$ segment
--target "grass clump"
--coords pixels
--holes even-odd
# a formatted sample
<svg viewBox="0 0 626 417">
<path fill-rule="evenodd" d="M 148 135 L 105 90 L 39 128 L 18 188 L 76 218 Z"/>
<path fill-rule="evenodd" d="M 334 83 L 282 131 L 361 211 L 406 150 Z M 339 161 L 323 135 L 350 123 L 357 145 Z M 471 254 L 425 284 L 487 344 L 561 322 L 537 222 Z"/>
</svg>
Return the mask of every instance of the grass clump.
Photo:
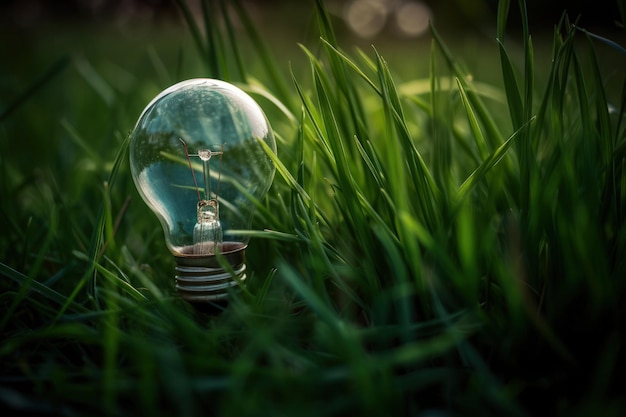
<svg viewBox="0 0 626 417">
<path fill-rule="evenodd" d="M 522 18 L 521 50 L 505 38 L 509 1 L 500 1 L 493 53 L 499 55 L 502 79 L 488 83 L 474 79 L 433 26 L 428 77 L 400 82 L 379 50 L 356 51 L 353 57 L 341 47 L 323 2 L 315 3 L 320 42 L 301 46 L 306 69 L 281 70 L 240 5 L 228 9 L 223 2 L 201 1 L 203 22 L 197 23 L 183 0 L 178 5 L 195 43 L 204 74 L 236 83 L 261 101 L 278 137 L 277 179 L 257 211 L 248 262 L 251 272 L 249 292 L 234 293 L 227 309 L 215 317 L 193 309 L 176 297 L 172 287 L 173 262 L 162 241 L 157 221 L 138 200 L 126 163 L 127 133 L 135 118 L 117 110 L 122 97 L 138 97 L 124 105 L 139 110 L 171 76 L 163 65 L 155 65 L 162 80 L 150 84 L 136 80 L 122 88 L 107 88 L 105 78 L 83 61 L 56 64 L 0 114 L 4 128 L 0 185 L 2 191 L 1 294 L 0 403 L 7 409 L 63 415 L 267 415 L 536 415 L 623 414 L 626 402 L 617 387 L 623 343 L 626 187 L 625 78 L 608 81 L 596 50 L 608 42 L 617 56 L 624 51 L 619 44 L 575 28 L 566 15 L 555 25 L 550 62 L 537 61 L 522 0 L 519 4 Z M 90 127 L 71 117 L 60 122 L 77 158 L 32 173 L 5 152 L 17 129 L 11 121 L 42 85 L 58 77 L 59 65 L 73 65 L 93 84 L 110 116 L 96 142 L 83 136 Z M 258 55 L 258 73 L 248 71 L 242 50 L 246 34 Z"/>
</svg>

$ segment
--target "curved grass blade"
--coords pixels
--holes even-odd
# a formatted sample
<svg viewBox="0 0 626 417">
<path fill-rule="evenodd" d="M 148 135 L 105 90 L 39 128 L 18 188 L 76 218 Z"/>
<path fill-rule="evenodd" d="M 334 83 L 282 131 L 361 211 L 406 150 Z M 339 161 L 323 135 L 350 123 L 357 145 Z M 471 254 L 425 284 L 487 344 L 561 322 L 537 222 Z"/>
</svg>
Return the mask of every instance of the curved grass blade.
<svg viewBox="0 0 626 417">
<path fill-rule="evenodd" d="M 467 94 L 461 82 L 457 79 L 456 79 L 462 103 L 463 103 L 473 137 L 476 144 L 483 160 L 487 158 L 488 154 L 487 144 L 486 143 L 485 138 L 482 132 L 475 114 L 470 104 L 468 99 Z"/>
<path fill-rule="evenodd" d="M 357 64 L 350 59 L 329 42 L 325 39 L 322 38 L 321 41 L 327 48 L 328 51 L 331 52 L 339 58 L 360 77 L 367 82 L 370 86 L 378 95 L 382 95 L 380 88 L 359 68 Z"/>
<path fill-rule="evenodd" d="M 68 298 L 67 301 L 59 311 L 54 321 L 56 321 L 64 314 L 66 310 L 86 284 L 88 284 L 88 293 L 98 307 L 99 305 L 97 290 L 97 282 L 96 265 L 102 255 L 102 249 L 105 244 L 105 231 L 107 215 L 105 208 L 106 203 L 103 201 L 99 209 L 96 225 L 90 243 L 87 256 L 91 263 L 81 278 L 77 283 L 75 288 Z M 130 135 L 127 136 L 120 146 L 107 181 L 109 192 L 115 182 L 117 175 L 122 164 L 126 162 L 126 155 L 130 140 Z"/>
<path fill-rule="evenodd" d="M 430 28 L 434 42 L 442 53 L 445 60 L 453 75 L 461 81 L 465 87 L 469 100 L 472 104 L 477 116 L 482 123 L 486 133 L 487 140 L 495 140 L 503 137 L 497 124 L 489 111 L 481 99 L 479 95 L 469 88 L 468 76 L 455 59 L 453 55 L 441 36 L 431 23 Z M 499 142 L 490 142 L 489 145 L 492 151 L 502 144 Z"/>
<path fill-rule="evenodd" d="M 196 47 L 198 51 L 199 55 L 202 59 L 206 59 L 207 49 L 200 29 L 188 5 L 186 0 L 176 0 L 176 4 L 177 4 L 183 16 L 185 22 L 189 28 Z"/>
<path fill-rule="evenodd" d="M 249 38 L 263 65 L 271 81 L 272 85 L 276 92 L 276 96 L 289 108 L 293 109 L 296 108 L 295 104 L 293 100 L 293 96 L 289 89 L 284 77 L 279 70 L 276 64 L 277 60 L 272 55 L 266 43 L 263 42 L 263 38 L 256 29 L 250 17 L 241 4 L 241 1 L 233 1 L 232 5 Z"/>
<path fill-rule="evenodd" d="M 68 310 L 77 313 L 85 313 L 89 311 L 88 309 L 72 301 L 68 303 L 67 297 L 51 288 L 47 285 L 34 280 L 29 283 L 29 290 L 40 295 L 50 301 L 60 306 L 68 305 Z M 21 272 L 15 270 L 4 263 L 0 262 L 0 275 L 10 279 L 21 286 L 27 286 L 25 285 L 29 278 Z"/>
<path fill-rule="evenodd" d="M 26 298 L 31 288 L 36 281 L 36 277 L 39 272 L 43 262 L 56 234 L 58 225 L 59 217 L 56 208 L 52 207 L 50 217 L 50 224 L 49 226 L 41 247 L 38 252 L 34 263 L 29 272 L 28 276 L 21 280 L 19 289 L 8 308 L 0 321 L 0 335 L 4 329 L 4 328 L 21 302 Z M 21 276 L 13 273 L 9 275 L 14 278 L 21 278 Z M 14 271 L 9 268 L 6 272 L 10 272 Z"/>
<path fill-rule="evenodd" d="M 526 131 L 534 119 L 534 117 L 515 132 L 497 149 L 484 160 L 479 167 L 474 170 L 460 186 L 457 193 L 457 201 L 462 201 L 466 196 L 484 177 L 504 156 L 516 139 Z"/>
<path fill-rule="evenodd" d="M 600 41 L 622 54 L 626 56 L 626 48 L 614 41 L 605 37 L 595 34 L 577 26 L 576 25 L 576 29 L 584 33 L 589 37 L 593 38 Z"/>
<path fill-rule="evenodd" d="M 500 59 L 505 89 L 509 111 L 512 123 L 515 129 L 519 129 L 524 122 L 523 107 L 521 97 L 512 63 L 500 39 L 497 40 L 500 53 Z"/>
<path fill-rule="evenodd" d="M 505 35 L 506 21 L 507 21 L 510 4 L 510 0 L 501 0 L 498 2 L 497 15 L 497 38 L 500 43 L 503 40 Z"/>
<path fill-rule="evenodd" d="M 376 52 L 379 67 L 378 71 L 381 87 L 383 104 L 387 112 L 386 120 L 388 124 L 387 130 L 392 137 L 397 137 L 399 144 L 395 158 L 390 163 L 398 167 L 394 181 L 394 189 L 398 191 L 396 201 L 403 202 L 403 197 L 398 193 L 405 193 L 407 189 L 403 178 L 404 174 L 400 170 L 399 161 L 406 160 L 409 168 L 409 178 L 414 181 L 417 194 L 417 202 L 425 219 L 431 228 L 435 228 L 439 218 L 434 208 L 439 200 L 441 193 L 428 167 L 413 142 L 404 116 L 397 89 L 384 59 Z M 396 184 L 397 180 L 401 182 Z"/>
</svg>

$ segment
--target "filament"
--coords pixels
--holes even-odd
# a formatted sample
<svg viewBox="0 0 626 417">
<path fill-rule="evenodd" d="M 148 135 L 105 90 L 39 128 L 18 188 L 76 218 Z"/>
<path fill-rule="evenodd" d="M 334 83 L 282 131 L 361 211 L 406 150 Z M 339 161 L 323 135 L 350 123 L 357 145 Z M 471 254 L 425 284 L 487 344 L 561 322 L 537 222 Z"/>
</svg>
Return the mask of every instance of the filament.
<svg viewBox="0 0 626 417">
<path fill-rule="evenodd" d="M 210 159 L 210 153 L 208 159 L 203 159 L 203 169 L 205 192 L 205 199 L 210 201 L 211 197 L 211 186 L 210 163 L 209 165 Z"/>
<path fill-rule="evenodd" d="M 216 188 L 216 194 L 215 192 L 216 199 L 218 198 L 220 181 L 221 179 L 221 173 L 222 157 L 224 152 L 224 148 L 225 144 L 222 144 L 220 155 L 218 171 L 218 178 Z"/>
<path fill-rule="evenodd" d="M 192 175 L 196 190 L 199 203 L 201 200 L 201 198 L 199 189 L 195 175 L 191 162 L 190 157 L 187 146 L 183 139 L 179 137 L 180 142 L 183 144 L 191 173 Z"/>
</svg>

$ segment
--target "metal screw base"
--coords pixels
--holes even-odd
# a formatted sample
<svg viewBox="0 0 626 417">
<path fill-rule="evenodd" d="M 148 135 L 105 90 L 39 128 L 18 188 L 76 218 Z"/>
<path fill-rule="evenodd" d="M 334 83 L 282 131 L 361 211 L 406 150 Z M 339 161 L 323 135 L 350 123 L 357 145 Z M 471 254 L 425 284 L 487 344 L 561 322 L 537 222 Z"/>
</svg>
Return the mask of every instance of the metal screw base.
<svg viewBox="0 0 626 417">
<path fill-rule="evenodd" d="M 224 242 L 220 248 L 221 258 L 230 265 L 235 277 L 221 265 L 217 255 L 200 255 L 194 254 L 193 246 L 185 246 L 181 252 L 175 255 L 176 264 L 175 271 L 176 287 L 179 294 L 185 300 L 196 303 L 223 301 L 228 297 L 228 290 L 244 282 L 246 278 L 245 249 L 247 245 L 237 242 Z"/>
</svg>

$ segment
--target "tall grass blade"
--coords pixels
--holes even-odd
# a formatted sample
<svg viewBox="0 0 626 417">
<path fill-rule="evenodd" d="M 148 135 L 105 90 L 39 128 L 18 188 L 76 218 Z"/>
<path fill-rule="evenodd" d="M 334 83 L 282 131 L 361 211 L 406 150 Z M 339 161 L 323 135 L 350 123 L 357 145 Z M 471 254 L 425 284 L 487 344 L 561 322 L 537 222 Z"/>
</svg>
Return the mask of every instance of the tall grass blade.
<svg viewBox="0 0 626 417">
<path fill-rule="evenodd" d="M 258 142 L 264 150 L 266 154 L 270 157 L 275 166 L 277 171 L 285 181 L 292 189 L 296 190 L 305 201 L 309 201 L 311 200 L 306 191 L 298 182 L 288 169 L 265 142 L 260 139 Z"/>
<path fill-rule="evenodd" d="M 499 43 L 503 42 L 505 34 L 506 27 L 510 5 L 510 0 L 499 0 L 498 4 L 497 13 L 497 39 Z"/>
<path fill-rule="evenodd" d="M 623 55 L 626 55 L 626 48 L 614 41 L 605 37 L 596 34 L 579 27 L 577 29 L 583 32 L 589 37 L 596 39 L 612 48 Z"/>
<path fill-rule="evenodd" d="M 327 48 L 328 54 L 334 54 L 339 58 L 361 78 L 366 81 L 369 86 L 379 95 L 381 95 L 380 89 L 365 73 L 362 69 L 344 53 L 338 50 L 338 49 L 325 39 L 321 39 L 321 41 Z M 374 65 L 375 70 L 375 63 L 370 65 Z"/>
<path fill-rule="evenodd" d="M 96 265 L 102 255 L 102 250 L 106 241 L 105 235 L 106 219 L 107 214 L 105 208 L 105 203 L 103 202 L 100 207 L 97 218 L 97 222 L 89 246 L 88 253 L 89 265 L 85 272 L 74 288 L 67 301 L 59 311 L 56 316 L 55 321 L 59 319 L 74 300 L 86 284 L 88 284 L 88 294 L 94 302 L 97 307 L 100 304 L 98 295 L 97 280 L 97 270 Z M 108 187 L 112 187 L 114 183 L 120 168 L 126 162 L 126 155 L 131 136 L 129 134 L 120 146 L 107 181 Z"/>
<path fill-rule="evenodd" d="M 591 79 L 594 91 L 596 115 L 597 122 L 596 127 L 597 133 L 600 144 L 602 157 L 601 159 L 603 168 L 609 170 L 607 178 L 613 178 L 613 174 L 611 169 L 614 150 L 614 144 L 613 140 L 614 134 L 611 126 L 608 101 L 597 57 L 591 40 L 588 36 L 589 42 L 589 47 L 592 52 L 591 57 L 592 72 L 593 76 Z"/>
<path fill-rule="evenodd" d="M 502 42 L 498 39 L 498 44 L 500 52 L 501 64 L 507 101 L 512 122 L 515 129 L 519 129 L 524 122 L 524 110 L 513 66 Z"/>
<path fill-rule="evenodd" d="M 50 218 L 47 232 L 33 264 L 26 279 L 21 280 L 21 284 L 17 293 L 0 321 L 0 335 L 8 322 L 12 317 L 19 304 L 28 296 L 30 290 L 33 285 L 45 259 L 46 255 L 50 249 L 58 227 L 59 215 L 56 209 L 52 206 L 50 214 Z M 16 274 L 10 274 L 14 278 L 21 278 L 21 276 Z M 8 272 L 12 272 L 9 268 Z"/>
<path fill-rule="evenodd" d="M 221 34 L 219 30 L 219 21 L 214 17 L 217 15 L 216 8 L 213 0 L 201 0 L 200 3 L 205 36 L 206 54 L 206 58 L 210 77 L 214 78 L 227 80 L 230 79 L 228 72 L 228 68 L 226 63 L 224 49 Z"/>
<path fill-rule="evenodd" d="M 240 43 L 235 34 L 235 29 L 229 12 L 228 3 L 226 0 L 220 0 L 220 4 L 222 12 L 223 19 L 228 40 L 228 48 L 232 53 L 235 63 L 236 68 L 240 78 L 239 79 L 244 83 L 248 83 L 248 75 L 240 47 Z"/>
<path fill-rule="evenodd" d="M 475 142 L 479 150 L 481 156 L 483 160 L 487 158 L 488 154 L 488 150 L 486 142 L 478 121 L 470 103 L 464 88 L 461 82 L 457 79 L 456 79 L 461 99 L 466 112 L 470 128 Z"/>
<path fill-rule="evenodd" d="M 293 101 L 293 96 L 290 91 L 283 75 L 276 64 L 277 60 L 272 55 L 267 45 L 263 42 L 263 38 L 258 32 L 248 14 L 242 6 L 240 1 L 237 0 L 231 3 L 236 12 L 237 16 L 241 22 L 249 39 L 258 55 L 263 65 L 270 80 L 276 96 L 290 109 L 295 109 L 295 104 Z"/>
<path fill-rule="evenodd" d="M 22 287 L 39 295 L 59 306 L 65 305 L 67 301 L 67 297 L 51 288 L 47 285 L 32 279 L 28 284 L 29 277 L 5 264 L 0 262 L 0 275 L 10 279 Z M 71 301 L 68 306 L 70 311 L 84 313 L 89 310 L 85 307 Z"/>
<path fill-rule="evenodd" d="M 318 26 L 320 30 L 322 42 L 335 84 L 339 94 L 337 97 L 343 96 L 347 102 L 346 106 L 339 105 L 335 106 L 338 117 L 342 122 L 339 126 L 344 137 L 349 137 L 356 132 L 357 139 L 365 141 L 369 139 L 369 131 L 362 102 L 360 98 L 355 84 L 349 76 L 345 56 L 339 56 L 336 52 L 338 49 L 337 39 L 327 10 L 322 1 L 316 0 Z M 352 158 L 356 157 L 356 152 L 351 143 L 346 143 L 346 150 Z M 349 67 L 354 68 L 356 64 L 348 64 Z M 357 176 L 356 171 L 352 174 Z"/>
<path fill-rule="evenodd" d="M 485 138 L 488 140 L 490 148 L 492 151 L 502 144 L 498 140 L 504 136 L 498 127 L 498 125 L 478 94 L 476 94 L 470 86 L 469 77 L 455 59 L 453 55 L 441 36 L 431 23 L 430 29 L 433 36 L 433 40 L 441 52 L 454 77 L 456 77 L 463 85 L 467 93 L 469 101 L 471 102 L 474 109 L 485 130 Z"/>
<path fill-rule="evenodd" d="M 116 100 L 116 94 L 114 90 L 93 65 L 85 58 L 80 58 L 73 61 L 78 72 L 100 97 L 108 107 L 112 107 Z"/>
<path fill-rule="evenodd" d="M 315 0 L 316 8 L 316 15 L 317 27 L 320 33 L 321 38 L 325 39 L 330 46 L 337 48 L 338 43 L 333 26 L 331 22 L 330 16 L 326 7 L 323 0 Z"/>
<path fill-rule="evenodd" d="M 618 152 L 616 148 L 623 148 L 626 143 L 623 139 L 620 143 L 620 138 L 624 137 L 624 133 L 622 129 L 622 124 L 626 118 L 626 78 L 625 78 L 622 85 L 621 101 L 617 115 L 617 123 L 615 129 L 614 145 L 616 149 L 615 151 L 616 155 L 616 161 L 621 156 L 625 154 L 622 152 Z"/>
<path fill-rule="evenodd" d="M 292 267 L 287 264 L 283 264 L 278 267 L 279 276 L 287 282 L 299 295 L 306 304 L 315 312 L 318 317 L 332 329 L 340 333 L 342 332 L 345 325 L 346 325 L 336 314 L 309 286 L 305 284 Z"/>
<path fill-rule="evenodd" d="M 448 197 L 447 193 L 452 182 L 452 174 L 450 169 L 451 163 L 451 141 L 449 137 L 449 130 L 444 126 L 448 125 L 446 116 L 451 114 L 447 105 L 449 101 L 442 90 L 441 82 L 441 78 L 437 76 L 438 73 L 435 43 L 433 39 L 431 43 L 429 74 L 430 83 L 430 107 L 426 110 L 430 112 L 430 121 L 434 143 L 434 149 L 435 155 L 433 165 L 433 170 L 444 198 Z"/>
<path fill-rule="evenodd" d="M 342 139 L 341 123 L 338 119 L 334 111 L 334 107 L 331 100 L 332 89 L 329 85 L 325 76 L 317 70 L 314 70 L 314 84 L 317 97 L 319 101 L 320 110 L 323 123 L 323 137 L 325 137 L 334 158 L 336 172 L 335 176 L 339 186 L 341 201 L 341 206 L 345 208 L 349 223 L 356 226 L 353 231 L 365 247 L 371 247 L 371 236 L 362 228 L 358 226 L 366 223 L 359 203 L 356 191 L 357 186 L 354 180 L 349 161 L 345 143 Z"/>
<path fill-rule="evenodd" d="M 435 229 L 440 221 L 435 209 L 441 194 L 431 173 L 413 142 L 406 123 L 398 93 L 386 64 L 381 56 L 377 54 L 379 79 L 383 93 L 382 97 L 384 105 L 387 110 L 387 122 L 392 124 L 389 133 L 398 138 L 398 146 L 397 151 L 403 153 L 404 157 L 399 154 L 395 157 L 395 162 L 407 158 L 410 176 L 414 183 L 415 191 L 417 195 L 416 199 L 426 223 L 431 228 Z M 406 188 L 406 180 L 403 179 L 404 175 L 401 171 L 397 171 L 398 176 L 395 181 L 401 181 L 396 188 L 400 192 Z M 404 197 L 397 195 L 395 201 L 403 203 L 403 208 L 408 202 Z M 389 162 L 393 164 L 394 160 Z"/>
<path fill-rule="evenodd" d="M 525 132 L 529 127 L 530 123 L 535 119 L 533 118 L 519 129 L 512 135 L 497 149 L 484 160 L 479 167 L 474 170 L 465 180 L 458 189 L 457 197 L 457 201 L 462 201 L 465 197 L 485 176 L 505 155 L 511 146 L 519 136 L 523 136 Z"/>
<path fill-rule="evenodd" d="M 176 0 L 176 4 L 177 4 L 185 22 L 189 28 L 195 45 L 199 55 L 201 59 L 206 60 L 208 52 L 202 33 L 188 4 L 186 0 Z M 211 70 L 210 66 L 208 70 Z"/>
</svg>

